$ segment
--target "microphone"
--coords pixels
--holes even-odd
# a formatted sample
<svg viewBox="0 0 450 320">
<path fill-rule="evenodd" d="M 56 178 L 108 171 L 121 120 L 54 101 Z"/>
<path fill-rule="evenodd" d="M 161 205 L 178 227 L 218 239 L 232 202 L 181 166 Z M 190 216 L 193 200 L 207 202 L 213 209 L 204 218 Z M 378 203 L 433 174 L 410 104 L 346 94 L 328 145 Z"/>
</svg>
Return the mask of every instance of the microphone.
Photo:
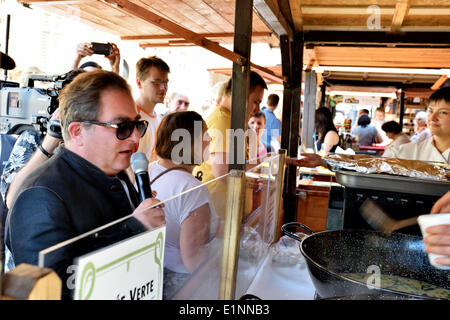
<svg viewBox="0 0 450 320">
<path fill-rule="evenodd" d="M 137 185 L 140 198 L 140 202 L 141 202 L 148 198 L 152 198 L 152 193 L 150 185 L 150 181 L 148 171 L 148 161 L 145 154 L 141 152 L 137 152 L 131 155 L 131 168 L 135 175 Z"/>
</svg>

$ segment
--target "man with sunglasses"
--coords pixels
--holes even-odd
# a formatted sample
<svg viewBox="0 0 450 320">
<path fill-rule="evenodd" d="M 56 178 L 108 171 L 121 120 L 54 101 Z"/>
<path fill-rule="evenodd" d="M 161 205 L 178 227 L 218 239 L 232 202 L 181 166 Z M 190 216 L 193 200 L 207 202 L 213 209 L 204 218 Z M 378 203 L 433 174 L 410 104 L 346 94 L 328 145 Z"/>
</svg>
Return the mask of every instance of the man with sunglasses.
<svg viewBox="0 0 450 320">
<path fill-rule="evenodd" d="M 141 120 L 136 111 L 130 87 L 124 79 L 115 73 L 106 71 L 94 71 L 79 75 L 71 84 L 64 88 L 60 96 L 60 111 L 62 131 L 64 142 L 52 157 L 29 175 L 19 189 L 13 201 L 6 223 L 6 243 L 16 266 L 21 263 L 37 264 L 39 251 L 132 214 L 132 218 L 116 226 L 110 234 L 111 243 L 128 237 L 138 232 L 165 224 L 164 212 L 159 208 L 149 208 L 160 201 L 153 198 L 140 203 L 137 193 L 124 170 L 129 167 L 131 157 L 147 127 L 146 121 Z M 54 269 L 63 280 L 63 293 L 66 285 L 68 265 L 63 264 Z M 64 253 L 73 259 L 71 251 Z"/>
<path fill-rule="evenodd" d="M 155 107 L 157 103 L 163 103 L 168 89 L 168 76 L 170 69 L 166 62 L 155 56 L 145 58 L 141 58 L 136 64 L 136 82 L 140 92 L 136 101 L 137 111 L 141 118 L 148 121 L 148 125 L 147 132 L 140 142 L 138 151 L 145 153 L 149 161 L 150 162 L 156 160 L 156 156 L 153 152 L 155 141 L 156 132 L 162 117 L 154 111 Z"/>
</svg>

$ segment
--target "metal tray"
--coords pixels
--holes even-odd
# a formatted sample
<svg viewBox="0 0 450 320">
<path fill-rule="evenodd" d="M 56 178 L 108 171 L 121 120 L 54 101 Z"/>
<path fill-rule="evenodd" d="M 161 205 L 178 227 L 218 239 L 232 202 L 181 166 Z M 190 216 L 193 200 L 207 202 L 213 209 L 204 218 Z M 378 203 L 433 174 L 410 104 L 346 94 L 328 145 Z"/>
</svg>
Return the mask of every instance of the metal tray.
<svg viewBox="0 0 450 320">
<path fill-rule="evenodd" d="M 338 170 L 336 173 L 336 179 L 338 183 L 346 187 L 352 188 L 384 191 L 433 196 L 441 196 L 450 190 L 450 182 L 429 180 L 384 174 L 364 174 L 352 171 Z"/>
</svg>

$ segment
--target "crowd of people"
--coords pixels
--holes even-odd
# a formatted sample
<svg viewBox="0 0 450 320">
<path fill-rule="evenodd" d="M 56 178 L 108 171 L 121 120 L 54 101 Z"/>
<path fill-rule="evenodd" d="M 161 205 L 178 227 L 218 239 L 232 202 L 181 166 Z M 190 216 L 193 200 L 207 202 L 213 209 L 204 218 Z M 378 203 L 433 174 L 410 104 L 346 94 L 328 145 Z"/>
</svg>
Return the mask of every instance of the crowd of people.
<svg viewBox="0 0 450 320">
<path fill-rule="evenodd" d="M 190 100 L 186 94 L 175 92 L 170 95 L 168 112 L 159 115 L 155 110 L 156 104 L 164 102 L 168 91 L 170 67 L 162 58 L 154 56 L 141 58 L 136 64 L 136 82 L 139 92 L 135 101 L 130 86 L 119 74 L 120 51 L 114 43 L 108 58 L 112 71 L 105 71 L 98 64 L 87 62 L 79 66 L 82 59 L 93 54 L 91 44 L 83 43 L 78 46 L 71 77 L 59 95 L 59 107 L 51 118 L 61 122 L 62 140 L 48 134 L 43 138 L 37 132 L 25 131 L 16 141 L 1 178 L 1 191 L 5 206 L 5 250 L 6 271 L 21 263 L 37 264 L 39 251 L 129 215 L 133 217 L 111 234 L 111 239 L 117 241 L 136 233 L 166 225 L 167 231 L 164 265 L 164 295 L 168 300 L 207 256 L 208 243 L 219 233 L 225 190 L 220 181 L 207 187 L 202 185 L 228 173 L 230 164 L 228 131 L 231 127 L 231 103 L 232 77 L 220 86 L 216 106 L 206 119 L 196 112 L 189 110 Z M 353 133 L 358 136 L 361 145 L 382 141 L 378 125 L 393 142 L 386 149 L 384 156 L 450 163 L 450 88 L 442 88 L 432 94 L 428 108 L 426 123 L 431 137 L 420 141 L 414 141 L 403 135 L 397 122 L 392 121 L 384 123 L 384 110 L 377 110 L 377 125 L 371 126 L 368 114 L 361 114 Z M 259 109 L 268 85 L 257 72 L 251 71 L 247 109 L 245 113 L 249 128 L 254 131 L 254 140 L 248 143 L 255 150 L 246 150 L 246 169 L 252 168 L 255 164 L 249 163 L 252 154 L 261 159 L 280 148 L 282 122 L 273 114 L 279 103 L 279 95 L 269 94 L 266 107 Z M 319 154 L 303 154 L 297 159 L 288 158 L 288 165 L 312 167 L 325 164 L 321 157 L 335 151 L 340 142 L 329 108 L 320 107 L 316 111 L 315 119 Z M 154 197 L 140 202 L 135 186 L 134 175 L 130 167 L 131 155 L 136 152 L 143 152 L 149 160 L 149 175 Z M 431 236 L 424 240 L 427 244 L 427 251 L 450 255 L 450 226 L 442 226 L 430 230 Z M 435 204 L 431 213 L 450 212 L 450 191 Z M 188 146 L 179 150 L 178 142 L 172 139 L 176 132 L 186 132 L 190 138 Z M 67 277 L 67 265 L 62 265 L 56 271 L 64 281 Z M 192 189 L 193 191 L 157 206 L 160 202 Z M 440 263 L 450 264 L 450 259 L 444 259 Z"/>
</svg>

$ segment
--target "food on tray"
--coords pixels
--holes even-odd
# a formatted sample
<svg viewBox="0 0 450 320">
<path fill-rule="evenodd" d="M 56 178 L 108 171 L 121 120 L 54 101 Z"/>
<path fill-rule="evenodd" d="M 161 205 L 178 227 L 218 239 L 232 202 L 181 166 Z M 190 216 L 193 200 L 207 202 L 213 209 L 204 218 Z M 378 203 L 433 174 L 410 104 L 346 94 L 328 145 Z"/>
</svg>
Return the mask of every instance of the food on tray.
<svg viewBox="0 0 450 320">
<path fill-rule="evenodd" d="M 342 155 L 334 154 L 323 158 L 334 170 L 345 169 L 367 174 L 374 173 L 381 173 L 404 176 L 422 179 L 429 179 L 447 181 L 450 177 L 450 169 L 448 165 L 442 164 L 429 163 L 417 160 L 410 160 L 394 158 L 386 158 L 363 155 Z"/>
<path fill-rule="evenodd" d="M 393 290 L 399 292 L 435 298 L 439 298 L 450 299 L 450 290 L 445 289 L 437 286 L 420 281 L 412 279 L 396 276 L 381 274 L 380 281 L 380 289 L 386 289 Z M 354 280 L 361 282 L 366 283 L 369 277 L 373 278 L 374 274 L 370 273 L 342 273 L 341 276 Z M 369 279 L 370 283 L 372 285 L 371 281 Z"/>
</svg>

